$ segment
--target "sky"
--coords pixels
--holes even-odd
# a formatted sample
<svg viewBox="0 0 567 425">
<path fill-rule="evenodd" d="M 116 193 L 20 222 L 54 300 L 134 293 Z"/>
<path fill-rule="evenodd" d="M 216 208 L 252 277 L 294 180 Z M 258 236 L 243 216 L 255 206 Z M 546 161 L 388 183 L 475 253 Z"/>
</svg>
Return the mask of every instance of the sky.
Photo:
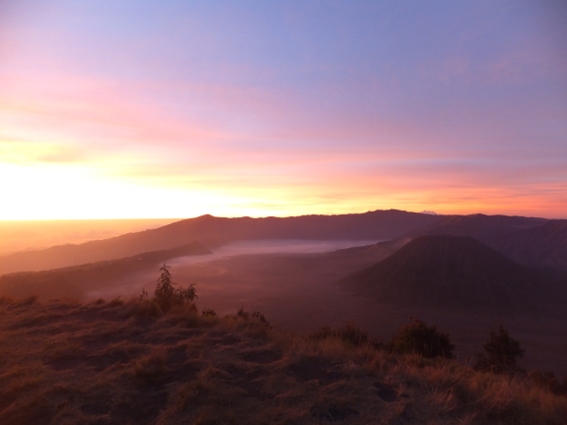
<svg viewBox="0 0 567 425">
<path fill-rule="evenodd" d="M 74 0 L 0 0 L 0 220 L 194 217 L 205 213 L 220 216 L 277 216 L 354 213 L 380 209 L 396 209 L 453 214 L 481 213 L 567 218 L 567 2 L 560 0 L 367 1 L 353 0 L 224 1 Z"/>
</svg>

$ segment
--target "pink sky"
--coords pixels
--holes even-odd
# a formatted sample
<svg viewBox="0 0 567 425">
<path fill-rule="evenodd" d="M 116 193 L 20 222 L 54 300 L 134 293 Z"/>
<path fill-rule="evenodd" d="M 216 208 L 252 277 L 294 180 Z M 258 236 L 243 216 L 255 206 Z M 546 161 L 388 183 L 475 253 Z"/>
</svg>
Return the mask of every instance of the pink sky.
<svg viewBox="0 0 567 425">
<path fill-rule="evenodd" d="M 358 212 L 377 209 L 433 210 L 439 213 L 484 213 L 567 218 L 567 29 L 567 8 L 559 2 L 424 2 L 303 1 L 272 4 L 253 2 L 203 2 L 63 1 L 9 0 L 0 6 L 0 198 L 0 220 L 27 219 L 190 217 L 207 213 L 224 216 L 252 216 Z"/>
</svg>

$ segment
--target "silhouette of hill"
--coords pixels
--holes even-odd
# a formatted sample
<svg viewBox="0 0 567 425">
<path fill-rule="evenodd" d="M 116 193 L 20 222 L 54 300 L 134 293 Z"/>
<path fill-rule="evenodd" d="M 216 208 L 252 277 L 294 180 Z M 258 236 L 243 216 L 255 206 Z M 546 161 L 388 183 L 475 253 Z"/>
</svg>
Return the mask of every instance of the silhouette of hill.
<svg viewBox="0 0 567 425">
<path fill-rule="evenodd" d="M 58 297 L 83 297 L 85 290 L 92 288 L 99 288 L 119 283 L 127 277 L 151 270 L 157 273 L 160 264 L 170 259 L 183 256 L 202 255 L 212 254 L 211 251 L 198 242 L 194 242 L 173 249 L 141 253 L 131 257 L 114 260 L 90 263 L 82 265 L 42 271 L 10 273 L 0 276 L 0 296 L 22 297 L 37 295 L 46 299 Z"/>
<path fill-rule="evenodd" d="M 437 222 L 420 229 L 410 232 L 409 236 L 414 237 L 425 235 L 443 235 L 470 236 L 480 241 L 515 261 L 523 265 L 567 268 L 567 220 L 549 220 L 538 218 L 498 216 L 488 216 L 480 214 L 465 216 L 449 216 L 443 217 Z"/>
<path fill-rule="evenodd" d="M 470 236 L 478 240 L 497 240 L 500 238 L 513 233 L 538 226 L 547 222 L 548 220 L 540 218 L 496 215 L 491 216 L 482 214 L 472 214 L 474 215 L 457 216 L 459 215 L 443 216 L 437 222 L 411 233 L 415 236 L 429 234 L 442 234 L 451 235 Z"/>
<path fill-rule="evenodd" d="M 22 252 L 0 257 L 0 274 L 28 270 L 44 270 L 119 258 L 134 255 L 140 252 L 169 249 L 197 240 L 212 248 L 229 241 L 263 239 L 313 239 L 317 240 L 348 239 L 391 239 L 439 220 L 438 216 L 393 210 L 355 214 L 335 215 L 331 216 L 317 215 L 281 218 L 274 217 L 260 218 L 243 217 L 239 218 L 221 218 L 208 215 L 180 221 L 155 229 L 131 233 L 108 239 L 93 241 L 77 245 L 62 245 L 39 251 Z"/>
<path fill-rule="evenodd" d="M 410 232 L 409 237 L 415 237 L 429 235 L 441 235 L 468 236 L 478 240 L 494 248 L 502 245 L 505 240 L 512 234 L 537 227 L 547 222 L 547 219 L 519 217 L 515 216 L 511 217 L 498 215 L 494 216 L 490 216 L 482 214 L 473 214 L 475 215 L 457 216 L 443 216 L 439 221 Z"/>
<path fill-rule="evenodd" d="M 532 312 L 539 311 L 549 299 L 551 289 L 542 274 L 534 270 L 521 266 L 473 238 L 460 236 L 439 236 L 435 235 L 416 238 L 384 260 L 366 269 L 348 276 L 339 282 L 343 287 L 357 293 L 372 297 L 382 302 L 398 304 L 402 306 L 419 306 L 450 309 L 465 309 L 524 312 Z"/>
</svg>

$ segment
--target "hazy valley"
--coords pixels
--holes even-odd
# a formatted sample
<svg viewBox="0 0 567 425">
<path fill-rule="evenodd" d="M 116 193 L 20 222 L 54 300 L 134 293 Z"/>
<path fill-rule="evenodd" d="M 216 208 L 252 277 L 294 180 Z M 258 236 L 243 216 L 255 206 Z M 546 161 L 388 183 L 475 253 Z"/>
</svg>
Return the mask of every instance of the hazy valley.
<svg viewBox="0 0 567 425">
<path fill-rule="evenodd" d="M 0 295 L 21 300 L 36 294 L 42 303 L 57 299 L 71 299 L 89 304 L 102 299 L 120 304 L 138 299 L 143 290 L 153 294 L 161 265 L 167 262 L 175 283 L 184 287 L 194 283 L 198 296 L 197 305 L 200 310 L 214 309 L 219 318 L 241 309 L 261 312 L 276 329 L 307 335 L 324 326 L 340 327 L 349 321 L 379 341 L 387 341 L 412 318 L 418 318 L 447 332 L 456 346 L 455 356 L 460 364 L 471 365 L 491 329 L 503 324 L 527 351 L 520 365 L 529 370 L 549 370 L 561 378 L 567 376 L 567 313 L 563 307 L 567 299 L 567 253 L 563 249 L 567 240 L 566 221 L 497 216 L 437 216 L 396 211 L 379 211 L 365 214 L 340 216 L 313 216 L 278 219 L 225 219 L 208 216 L 178 222 L 154 229 L 76 245 L 63 245 L 43 250 L 18 253 L 0 257 Z M 92 262 L 58 268 L 75 255 Z"/>
</svg>

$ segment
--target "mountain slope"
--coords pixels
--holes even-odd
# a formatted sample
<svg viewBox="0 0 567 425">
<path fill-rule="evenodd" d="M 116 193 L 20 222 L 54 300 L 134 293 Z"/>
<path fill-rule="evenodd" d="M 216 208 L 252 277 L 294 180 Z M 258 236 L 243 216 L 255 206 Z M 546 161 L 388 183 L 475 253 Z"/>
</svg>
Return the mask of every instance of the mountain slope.
<svg viewBox="0 0 567 425">
<path fill-rule="evenodd" d="M 497 248 L 511 258 L 519 262 L 526 264 L 567 268 L 567 220 L 551 220 L 538 226 L 513 233 L 509 235 Z"/>
<path fill-rule="evenodd" d="M 473 238 L 458 236 L 425 236 L 415 239 L 384 260 L 368 268 L 344 278 L 340 283 L 346 289 L 372 297 L 382 302 L 391 303 L 407 306 L 418 306 L 453 309 L 485 309 L 495 311 L 533 312 L 542 309 L 549 287 L 540 274 L 517 264 Z"/>
<path fill-rule="evenodd" d="M 140 253 L 134 256 L 115 260 L 104 261 L 57 269 L 33 272 L 22 272 L 7 274 L 0 276 L 0 296 L 7 296 L 19 298 L 35 295 L 45 299 L 64 297 L 70 297 L 83 298 L 88 290 L 106 288 L 122 284 L 129 277 L 135 277 L 144 272 L 152 271 L 157 275 L 160 264 L 170 259 L 184 256 L 203 255 L 211 254 L 211 251 L 198 242 L 195 242 L 168 250 Z"/>
<path fill-rule="evenodd" d="M 364 213 L 329 216 L 318 215 L 281 218 L 272 217 L 264 218 L 221 218 L 208 215 L 180 221 L 155 229 L 132 233 L 104 240 L 93 241 L 78 245 L 62 245 L 39 251 L 25 252 L 0 257 L 0 274 L 28 270 L 43 270 L 131 256 L 140 252 L 168 249 L 198 240 L 212 247 L 219 244 L 237 240 L 274 239 L 391 239 L 439 220 L 438 216 L 391 210 Z"/>
</svg>

